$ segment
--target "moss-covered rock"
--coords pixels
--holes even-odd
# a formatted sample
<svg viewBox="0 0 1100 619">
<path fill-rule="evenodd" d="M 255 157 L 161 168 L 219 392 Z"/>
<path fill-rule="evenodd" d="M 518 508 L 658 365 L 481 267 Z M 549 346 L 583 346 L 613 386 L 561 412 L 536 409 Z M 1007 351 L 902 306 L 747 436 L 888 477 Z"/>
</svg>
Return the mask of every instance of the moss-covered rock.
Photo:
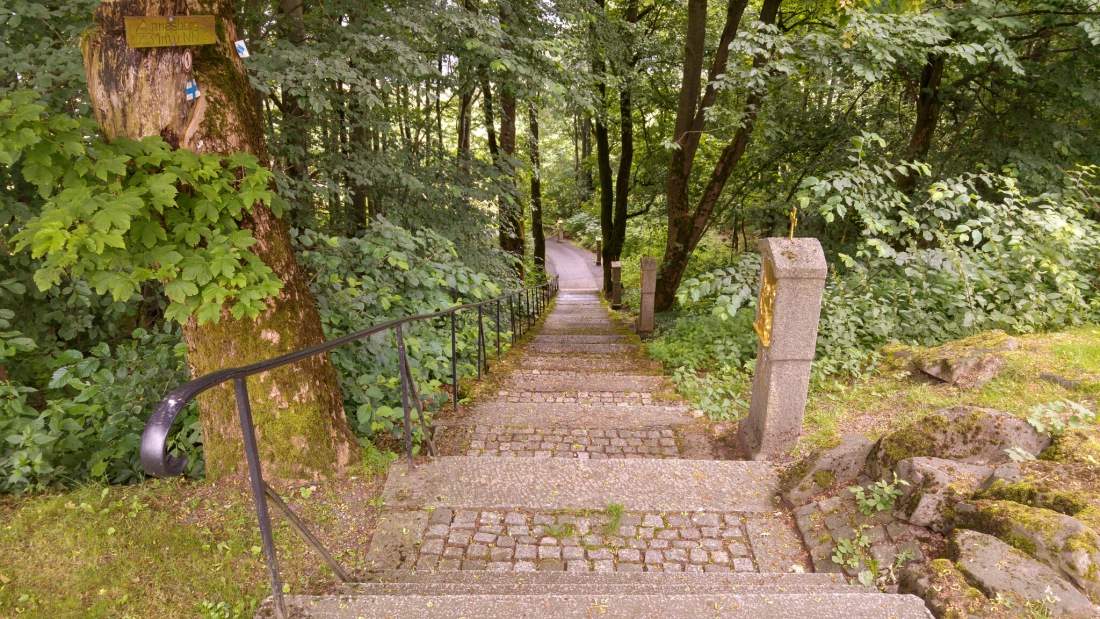
<svg viewBox="0 0 1100 619">
<path fill-rule="evenodd" d="M 988 598 L 979 590 L 969 585 L 961 572 L 948 559 L 938 559 L 928 563 L 911 563 L 901 571 L 899 579 L 899 592 L 917 595 L 925 600 L 926 605 L 937 619 L 1009 619 L 1015 617 L 1006 607 Z"/>
<path fill-rule="evenodd" d="M 1100 429 L 1092 428 L 1080 428 L 1069 430 L 1054 438 L 1050 446 L 1038 456 L 1042 460 L 1065 463 L 1073 463 L 1100 466 Z"/>
<path fill-rule="evenodd" d="M 938 411 L 913 421 L 881 438 L 871 451 L 867 460 L 867 474 L 876 479 L 890 479 L 896 464 L 904 459 L 924 456 L 982 464 L 995 464 L 1009 461 L 1005 450 L 1016 447 L 1037 455 L 1050 444 L 1050 438 L 1034 430 L 1027 422 L 1013 415 L 989 409 L 965 406 L 958 406 Z"/>
<path fill-rule="evenodd" d="M 897 505 L 898 516 L 912 524 L 929 528 L 941 533 L 946 533 L 951 529 L 953 508 L 958 501 L 969 500 L 994 471 L 990 467 L 935 458 L 918 457 L 904 460 L 897 464 L 896 470 L 899 480 L 904 480 L 908 485 L 904 487 L 904 493 Z"/>
<path fill-rule="evenodd" d="M 1036 461 L 1016 464 L 1014 475 L 995 480 L 982 494 L 982 498 L 1011 501 L 1030 506 L 1040 507 L 1074 517 L 1095 531 L 1100 531 L 1100 467 L 1088 464 Z"/>
<path fill-rule="evenodd" d="M 982 500 L 969 503 L 960 503 L 955 508 L 955 525 L 992 535 L 1022 551 L 1050 567 L 1096 601 L 1100 601 L 1100 535 L 1076 519 L 1044 508 L 1032 507 L 1009 501 Z"/>
<path fill-rule="evenodd" d="M 983 333 L 933 348 L 921 350 L 913 354 L 912 360 L 916 367 L 928 374 L 955 386 L 966 387 L 975 387 L 989 382 L 1004 366 L 1005 362 L 1000 353 L 1016 350 L 1018 346 L 1017 341 L 1000 330 Z"/>
<path fill-rule="evenodd" d="M 837 446 L 813 453 L 784 476 L 782 496 L 793 506 L 799 506 L 830 489 L 840 485 L 849 485 L 856 482 L 863 470 L 867 456 L 873 446 L 873 442 L 859 434 L 852 434 L 842 438 Z"/>
<path fill-rule="evenodd" d="M 1008 600 L 1016 607 L 1041 604 L 1056 615 L 1084 619 L 1095 619 L 1100 610 L 1068 582 L 1047 566 L 992 536 L 974 531 L 957 529 L 951 538 L 950 555 L 956 562 L 955 567 L 961 571 L 968 582 L 980 590 L 988 597 Z"/>
</svg>

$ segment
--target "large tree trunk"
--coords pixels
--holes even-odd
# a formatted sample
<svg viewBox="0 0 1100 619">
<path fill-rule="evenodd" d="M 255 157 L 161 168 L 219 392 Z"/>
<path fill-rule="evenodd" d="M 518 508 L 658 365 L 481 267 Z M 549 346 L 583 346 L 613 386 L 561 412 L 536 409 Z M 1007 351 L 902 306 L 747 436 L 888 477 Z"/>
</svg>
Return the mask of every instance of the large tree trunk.
<svg viewBox="0 0 1100 619">
<path fill-rule="evenodd" d="M 930 57 L 922 70 L 916 104 L 916 115 L 910 142 L 907 149 L 907 155 L 910 160 L 923 160 L 929 152 L 942 107 L 942 99 L 940 95 L 940 88 L 946 60 L 941 56 Z M 906 193 L 910 193 L 915 190 L 918 178 L 918 172 L 910 168 L 908 174 L 899 178 L 897 182 L 898 189 Z"/>
<path fill-rule="evenodd" d="M 83 53 L 92 106 L 105 138 L 163 136 L 171 145 L 201 153 L 228 154 L 243 151 L 268 161 L 260 110 L 232 42 L 238 38 L 230 0 L 105 0 L 95 12 L 97 27 L 84 38 Z M 321 356 L 254 377 L 249 381 L 261 458 L 268 477 L 284 480 L 310 480 L 344 472 L 359 450 L 345 418 L 336 373 L 327 357 Z M 255 319 L 235 320 L 225 307 L 218 323 L 199 325 L 193 318 L 183 328 L 192 375 L 198 376 L 229 367 L 242 366 L 319 343 L 324 339 L 316 306 L 293 251 L 286 223 L 258 203 L 241 223 L 258 239 L 252 250 L 282 279 L 284 286 L 279 295 L 267 301 L 268 310 Z M 123 16 L 179 14 L 216 14 L 219 44 L 195 48 L 194 75 L 203 96 L 185 104 L 184 85 L 188 76 L 182 71 L 180 48 L 130 49 L 125 42 Z M 246 466 L 232 385 L 223 385 L 199 397 L 208 475 L 217 478 L 245 471 Z"/>
<path fill-rule="evenodd" d="M 525 240 L 523 204 L 516 186 L 516 172 L 514 165 L 516 146 L 516 102 L 514 87 L 505 78 L 499 85 L 501 116 L 499 136 L 501 153 L 500 167 L 506 176 L 508 185 L 503 199 L 498 201 L 499 213 L 498 221 L 500 246 L 505 251 L 512 254 L 516 261 L 516 271 L 519 278 L 524 279 Z M 506 3 L 500 3 L 499 18 L 502 29 L 508 32 L 511 26 L 512 18 Z M 507 51 L 511 46 L 506 42 L 503 47 Z"/>
<path fill-rule="evenodd" d="M 658 270 L 655 300 L 655 311 L 664 311 L 670 308 L 691 255 L 705 230 L 726 182 L 743 155 L 753 131 L 756 117 L 763 97 L 761 92 L 750 93 L 743 106 L 744 121 L 729 143 L 724 147 L 694 208 L 689 190 L 694 161 L 701 138 L 706 128 L 706 112 L 717 100 L 717 90 L 712 83 L 716 77 L 725 73 L 729 44 L 736 34 L 747 4 L 747 0 L 728 0 L 725 22 L 708 76 L 707 88 L 701 93 L 701 78 L 706 29 L 706 0 L 689 0 L 687 34 L 685 42 L 684 67 L 674 132 L 674 143 L 679 146 L 670 150 L 667 190 L 667 214 L 668 228 L 665 251 Z M 782 0 L 763 0 L 758 20 L 765 24 L 774 24 Z M 760 68 L 768 63 L 768 56 L 758 55 L 753 62 L 753 67 Z"/>
<path fill-rule="evenodd" d="M 536 105 L 532 103 L 529 107 L 530 155 L 532 168 L 531 185 L 532 231 L 534 247 L 534 261 L 537 268 L 545 270 L 545 240 L 543 224 L 541 185 L 541 172 L 539 146 L 539 132 L 538 113 Z"/>
</svg>

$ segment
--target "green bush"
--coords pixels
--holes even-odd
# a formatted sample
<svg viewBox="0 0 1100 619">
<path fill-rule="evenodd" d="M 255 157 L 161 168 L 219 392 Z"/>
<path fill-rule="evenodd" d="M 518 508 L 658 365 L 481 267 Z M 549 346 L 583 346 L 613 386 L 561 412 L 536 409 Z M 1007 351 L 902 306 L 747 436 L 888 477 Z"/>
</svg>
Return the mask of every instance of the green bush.
<svg viewBox="0 0 1100 619">
<path fill-rule="evenodd" d="M 50 383 L 44 391 L 10 382 L 0 384 L 0 492 L 16 492 L 69 486 L 89 479 L 118 484 L 132 483 L 143 478 L 137 450 L 142 430 L 151 411 L 171 388 L 189 380 L 178 331 L 167 329 L 159 334 L 136 330 L 133 339 L 111 348 L 106 342 L 96 345 L 87 356 L 72 348 L 55 357 Z M 203 465 L 197 408 L 193 405 L 186 408 L 169 443 L 169 448 L 190 458 L 188 475 L 202 475 Z M 39 406 L 32 405 L 31 398 L 45 401 Z"/>
<path fill-rule="evenodd" d="M 458 305 L 500 296 L 502 290 L 486 276 L 463 265 L 452 242 L 430 230 L 410 231 L 379 218 L 361 238 L 332 237 L 306 230 L 296 237 L 303 266 L 312 274 L 311 289 L 316 296 L 326 337 L 333 338 L 401 317 L 437 312 Z M 404 429 L 395 332 L 391 330 L 334 350 L 330 356 L 340 375 L 346 410 L 358 435 L 366 439 L 378 436 L 400 436 Z M 450 398 L 441 388 L 451 383 L 449 317 L 408 324 L 404 334 L 411 371 L 421 396 L 437 406 Z M 457 346 L 460 376 L 476 375 L 477 311 L 460 312 L 457 325 Z M 486 344 L 495 346 L 494 311 L 485 313 Z M 502 314 L 503 329 L 507 327 L 508 307 L 505 303 Z M 417 443 L 422 439 L 419 424 L 415 424 Z"/>
</svg>

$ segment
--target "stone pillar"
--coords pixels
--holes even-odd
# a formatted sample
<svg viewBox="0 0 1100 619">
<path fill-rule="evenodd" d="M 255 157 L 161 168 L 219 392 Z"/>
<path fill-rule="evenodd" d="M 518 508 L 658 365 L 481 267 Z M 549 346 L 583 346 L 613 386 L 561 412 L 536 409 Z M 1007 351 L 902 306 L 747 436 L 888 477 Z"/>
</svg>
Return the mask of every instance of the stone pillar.
<svg viewBox="0 0 1100 619">
<path fill-rule="evenodd" d="M 738 441 L 750 460 L 767 460 L 783 456 L 798 443 L 807 400 L 811 363 L 814 358 L 827 265 L 820 243 L 814 238 L 769 238 L 758 241 L 763 259 L 756 327 L 760 343 L 753 382 L 749 415 L 739 424 Z"/>
<path fill-rule="evenodd" d="M 621 298 L 621 261 L 612 261 L 611 266 L 612 292 L 611 304 L 613 309 L 619 309 L 622 307 Z"/>
<path fill-rule="evenodd" d="M 657 260 L 653 257 L 642 257 L 641 262 L 641 293 L 640 312 L 637 329 L 638 333 L 644 336 L 650 335 L 654 328 L 654 315 Z"/>
<path fill-rule="evenodd" d="M 557 226 L 556 230 L 557 240 L 560 243 L 564 241 L 563 224 L 563 220 L 558 218 L 557 222 Z"/>
<path fill-rule="evenodd" d="M 595 265 L 602 265 L 602 237 L 596 237 L 596 250 L 595 252 L 596 256 Z"/>
</svg>

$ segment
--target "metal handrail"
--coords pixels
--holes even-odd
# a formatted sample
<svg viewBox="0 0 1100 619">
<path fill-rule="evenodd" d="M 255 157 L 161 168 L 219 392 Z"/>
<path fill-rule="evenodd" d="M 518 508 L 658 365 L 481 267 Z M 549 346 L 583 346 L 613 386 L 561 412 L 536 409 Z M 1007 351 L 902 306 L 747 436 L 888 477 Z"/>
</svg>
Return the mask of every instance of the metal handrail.
<svg viewBox="0 0 1100 619">
<path fill-rule="evenodd" d="M 171 391 L 157 406 L 144 429 L 139 450 L 141 463 L 147 474 L 156 477 L 172 477 L 181 474 L 187 465 L 187 457 L 175 457 L 168 453 L 167 441 L 171 428 L 182 409 L 202 393 L 226 382 L 233 381 L 253 494 L 273 596 L 276 615 L 282 619 L 286 614 L 268 509 L 268 500 L 281 511 L 307 542 L 333 570 L 339 580 L 349 582 L 349 576 L 291 509 L 263 479 L 247 387 L 247 378 L 339 347 L 391 329 L 396 331 L 402 404 L 404 413 L 404 440 L 410 468 L 413 464 L 410 399 L 423 428 L 430 456 L 436 454 L 425 420 L 423 406 L 410 370 L 405 349 L 403 326 L 416 322 L 450 315 L 452 390 L 452 405 L 457 411 L 459 379 L 457 361 L 456 317 L 458 311 L 478 309 L 477 366 L 479 381 L 488 355 L 484 321 L 485 307 L 495 305 L 495 322 L 497 357 L 501 355 L 500 334 L 502 303 L 507 301 L 512 343 L 532 324 L 533 318 L 541 313 L 559 289 L 559 280 L 556 276 L 545 283 L 520 289 L 488 300 L 461 305 L 437 312 L 396 319 L 324 342 L 311 347 L 245 366 L 220 370 L 197 378 Z M 525 321 L 517 324 L 516 314 L 521 314 Z"/>
</svg>

